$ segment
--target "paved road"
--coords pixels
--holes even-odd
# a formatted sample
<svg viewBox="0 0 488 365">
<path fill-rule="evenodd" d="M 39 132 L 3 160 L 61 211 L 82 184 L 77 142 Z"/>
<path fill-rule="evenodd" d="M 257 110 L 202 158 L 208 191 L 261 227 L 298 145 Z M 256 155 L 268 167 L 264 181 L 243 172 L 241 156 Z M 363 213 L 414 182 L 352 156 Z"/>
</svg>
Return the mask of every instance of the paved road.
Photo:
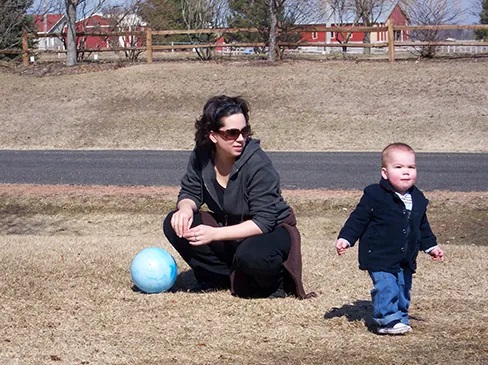
<svg viewBox="0 0 488 365">
<path fill-rule="evenodd" d="M 47 151 L 26 151 L 0 150 L 0 183 L 64 184 L 87 185 L 109 185 L 178 186 L 187 164 L 189 151 L 141 151 L 114 150 L 92 151 L 67 151 L 63 150 Z M 315 153 L 269 152 L 270 156 L 281 177 L 282 189 L 309 189 L 313 188 L 334 189 L 361 189 L 371 183 L 379 180 L 379 153 L 349 153 L 319 152 Z M 488 191 L 488 154 L 467 154 L 417 153 L 417 160 L 419 175 L 417 184 L 422 190 L 481 191 Z"/>
</svg>

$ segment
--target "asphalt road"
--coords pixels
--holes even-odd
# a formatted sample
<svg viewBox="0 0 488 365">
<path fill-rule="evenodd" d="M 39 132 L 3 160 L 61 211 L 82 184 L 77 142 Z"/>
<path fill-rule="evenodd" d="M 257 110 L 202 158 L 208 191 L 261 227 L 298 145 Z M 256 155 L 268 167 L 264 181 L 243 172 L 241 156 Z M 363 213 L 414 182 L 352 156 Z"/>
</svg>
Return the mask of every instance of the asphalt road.
<svg viewBox="0 0 488 365">
<path fill-rule="evenodd" d="M 0 150 L 0 183 L 27 184 L 113 185 L 126 186 L 178 186 L 185 170 L 190 151 L 98 150 L 18 150 Z M 305 152 L 268 152 L 281 177 L 281 184 L 283 189 L 362 189 L 366 186 L 380 179 L 379 153 Z M 439 190 L 462 191 L 488 191 L 488 154 L 446 153 L 417 153 L 418 178 L 417 186 L 426 191 Z"/>
</svg>

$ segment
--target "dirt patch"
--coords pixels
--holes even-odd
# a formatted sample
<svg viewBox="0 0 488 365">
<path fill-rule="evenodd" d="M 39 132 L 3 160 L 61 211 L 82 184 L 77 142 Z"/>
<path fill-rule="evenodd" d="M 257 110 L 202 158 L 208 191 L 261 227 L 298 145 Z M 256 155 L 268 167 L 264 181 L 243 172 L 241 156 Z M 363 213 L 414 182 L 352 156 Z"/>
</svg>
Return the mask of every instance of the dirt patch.
<svg viewBox="0 0 488 365">
<path fill-rule="evenodd" d="M 108 71 L 130 66 L 132 64 L 125 62 L 91 62 L 87 61 L 73 66 L 67 66 L 62 62 L 42 62 L 30 64 L 29 66 L 5 62 L 0 62 L 0 71 L 9 72 L 16 75 L 40 77 L 83 74 L 88 73 Z"/>
<path fill-rule="evenodd" d="M 0 185 L 0 234 L 41 235 L 98 235 L 115 234 L 119 236 L 140 233 L 148 234 L 152 231 L 158 231 L 165 214 L 174 208 L 178 191 L 177 187 L 144 187 L 15 185 Z M 432 226 L 441 244 L 476 245 L 487 245 L 488 229 L 488 196 L 484 193 L 469 193 L 434 191 L 427 194 L 430 202 L 428 215 Z M 360 198 L 362 191 L 300 190 L 283 190 L 284 197 L 293 207 L 300 221 L 304 224 L 311 222 L 322 222 L 321 227 L 315 230 L 323 234 L 335 236 Z"/>
</svg>

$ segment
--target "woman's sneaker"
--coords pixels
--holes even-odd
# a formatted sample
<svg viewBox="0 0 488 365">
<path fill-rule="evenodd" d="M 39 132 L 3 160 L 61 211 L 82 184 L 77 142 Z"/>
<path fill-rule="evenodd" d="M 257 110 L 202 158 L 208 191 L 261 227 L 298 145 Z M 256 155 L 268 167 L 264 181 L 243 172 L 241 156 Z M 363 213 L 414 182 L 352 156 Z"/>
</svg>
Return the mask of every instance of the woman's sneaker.
<svg viewBox="0 0 488 365">
<path fill-rule="evenodd" d="M 394 321 L 385 326 L 380 327 L 379 326 L 377 330 L 378 334 L 399 335 L 407 333 L 412 331 L 412 328 L 408 325 L 405 324 L 398 321 Z"/>
</svg>

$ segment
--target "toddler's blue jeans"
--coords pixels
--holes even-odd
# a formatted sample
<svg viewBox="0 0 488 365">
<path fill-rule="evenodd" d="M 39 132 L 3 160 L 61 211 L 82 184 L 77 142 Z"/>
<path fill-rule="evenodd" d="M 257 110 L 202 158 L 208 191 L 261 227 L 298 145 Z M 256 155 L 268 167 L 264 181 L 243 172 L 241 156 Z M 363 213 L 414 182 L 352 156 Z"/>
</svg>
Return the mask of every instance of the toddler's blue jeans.
<svg viewBox="0 0 488 365">
<path fill-rule="evenodd" d="M 401 269 L 399 273 L 381 272 L 383 271 L 376 272 L 368 271 L 373 283 L 374 287 L 371 291 L 373 314 L 374 321 L 380 326 L 385 326 L 394 321 L 400 321 L 407 325 L 409 324 L 408 311 L 410 303 L 410 292 L 412 285 L 412 272 L 408 269 Z"/>
</svg>

